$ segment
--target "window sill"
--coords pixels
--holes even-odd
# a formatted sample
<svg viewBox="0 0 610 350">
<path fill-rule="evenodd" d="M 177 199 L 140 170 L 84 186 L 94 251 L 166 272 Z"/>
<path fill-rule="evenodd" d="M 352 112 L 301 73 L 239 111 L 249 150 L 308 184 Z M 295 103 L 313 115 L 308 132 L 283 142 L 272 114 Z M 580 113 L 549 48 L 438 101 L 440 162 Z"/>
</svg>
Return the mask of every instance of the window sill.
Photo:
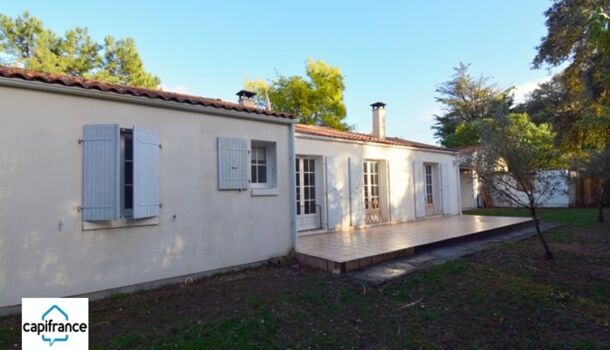
<svg viewBox="0 0 610 350">
<path fill-rule="evenodd" d="M 252 188 L 251 193 L 252 196 L 278 196 L 279 192 L 277 188 Z"/>
<path fill-rule="evenodd" d="M 135 219 L 127 218 L 123 217 L 117 220 L 107 221 L 83 221 L 83 231 L 107 229 L 122 228 L 134 227 L 145 226 L 158 225 L 160 222 L 158 215 L 157 217 L 146 218 L 140 219 Z"/>
</svg>

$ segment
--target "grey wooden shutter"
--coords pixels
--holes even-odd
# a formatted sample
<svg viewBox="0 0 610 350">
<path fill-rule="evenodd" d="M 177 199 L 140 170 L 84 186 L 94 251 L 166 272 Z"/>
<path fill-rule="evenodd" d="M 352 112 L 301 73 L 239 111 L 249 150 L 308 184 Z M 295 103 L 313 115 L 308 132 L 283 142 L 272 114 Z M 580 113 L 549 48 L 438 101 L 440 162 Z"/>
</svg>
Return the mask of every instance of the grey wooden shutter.
<svg viewBox="0 0 610 350">
<path fill-rule="evenodd" d="M 357 227 L 363 226 L 365 223 L 364 191 L 364 186 L 363 182 L 364 172 L 362 159 L 350 157 L 348 160 L 349 184 L 351 204 L 351 222 L 352 226 Z"/>
<path fill-rule="evenodd" d="M 443 212 L 446 215 L 451 213 L 452 211 L 451 199 L 449 181 L 449 173 L 450 163 L 440 163 L 441 183 L 441 189 Z"/>
<path fill-rule="evenodd" d="M 120 214 L 120 128 L 116 123 L 109 125 L 85 125 L 83 129 L 83 199 L 82 209 L 84 221 L 102 221 L 118 219 Z"/>
<path fill-rule="evenodd" d="M 134 127 L 133 134 L 133 218 L 142 218 L 158 216 L 160 207 L 159 182 L 159 150 L 160 140 L 158 132 L 152 130 Z"/>
<path fill-rule="evenodd" d="M 420 218 L 425 217 L 426 210 L 425 209 L 425 184 L 424 169 L 423 162 L 417 161 L 413 161 L 414 177 L 414 186 L 415 208 L 415 217 Z"/>
<path fill-rule="evenodd" d="M 218 137 L 217 141 L 218 147 L 218 169 L 219 173 L 218 180 L 218 186 L 219 190 L 244 190 L 249 188 L 249 159 L 248 155 L 250 150 L 249 143 L 247 139 L 236 138 Z"/>
<path fill-rule="evenodd" d="M 345 181 L 345 162 L 343 162 L 337 157 L 325 156 L 325 163 L 326 187 L 326 194 L 327 198 L 326 202 L 327 216 L 327 228 L 333 230 L 341 229 L 343 225 L 344 208 L 343 205 L 344 203 L 343 188 L 341 184 Z"/>
</svg>

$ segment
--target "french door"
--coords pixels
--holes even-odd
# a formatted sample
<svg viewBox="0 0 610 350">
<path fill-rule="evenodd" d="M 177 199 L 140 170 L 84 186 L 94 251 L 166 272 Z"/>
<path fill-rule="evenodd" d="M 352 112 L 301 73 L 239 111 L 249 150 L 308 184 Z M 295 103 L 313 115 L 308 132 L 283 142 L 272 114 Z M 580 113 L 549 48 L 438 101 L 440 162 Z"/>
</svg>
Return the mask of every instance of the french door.
<svg viewBox="0 0 610 350">
<path fill-rule="evenodd" d="M 321 228 L 321 215 L 320 217 L 321 207 L 317 204 L 316 193 L 316 177 L 315 158 L 299 157 L 296 160 L 296 200 L 297 222 L 297 228 L 299 231 L 316 229 Z"/>
<path fill-rule="evenodd" d="M 440 215 L 439 207 L 439 203 L 436 203 L 435 193 L 437 190 L 437 184 L 435 180 L 435 174 L 437 167 L 430 164 L 424 164 L 425 192 L 425 208 L 426 216 L 431 216 Z"/>
<path fill-rule="evenodd" d="M 364 161 L 364 193 L 365 215 L 365 220 L 367 224 L 377 223 L 383 221 L 380 204 L 379 177 L 379 162 L 375 161 Z"/>
</svg>

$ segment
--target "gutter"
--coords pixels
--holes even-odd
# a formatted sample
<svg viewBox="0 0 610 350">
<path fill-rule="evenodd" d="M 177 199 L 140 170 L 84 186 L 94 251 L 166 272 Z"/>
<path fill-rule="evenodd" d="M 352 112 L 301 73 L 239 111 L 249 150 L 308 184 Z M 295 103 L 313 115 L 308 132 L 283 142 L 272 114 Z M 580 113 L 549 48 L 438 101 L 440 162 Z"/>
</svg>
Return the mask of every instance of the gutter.
<svg viewBox="0 0 610 350">
<path fill-rule="evenodd" d="M 140 105 L 206 114 L 256 121 L 278 124 L 294 125 L 297 121 L 293 119 L 261 115 L 256 113 L 227 110 L 220 108 L 188 104 L 172 101 L 167 101 L 145 97 L 134 96 L 82 88 L 61 85 L 35 81 L 31 81 L 13 78 L 0 77 L 0 86 L 62 94 L 67 95 L 85 97 Z"/>
</svg>

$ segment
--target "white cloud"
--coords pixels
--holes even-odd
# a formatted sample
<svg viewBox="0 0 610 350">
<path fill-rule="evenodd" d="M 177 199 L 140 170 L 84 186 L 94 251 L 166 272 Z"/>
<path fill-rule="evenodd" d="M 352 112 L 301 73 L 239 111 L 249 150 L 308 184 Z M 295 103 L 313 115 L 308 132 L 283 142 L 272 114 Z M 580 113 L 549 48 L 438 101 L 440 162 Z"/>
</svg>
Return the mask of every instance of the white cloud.
<svg viewBox="0 0 610 350">
<path fill-rule="evenodd" d="M 542 79 L 536 81 L 532 81 L 528 82 L 515 86 L 514 91 L 514 100 L 515 104 L 523 103 L 531 93 L 538 88 L 539 84 L 549 81 L 551 79 L 551 75 Z"/>
<path fill-rule="evenodd" d="M 164 91 L 177 93 L 182 94 L 192 94 L 192 93 L 190 89 L 187 85 L 179 84 L 178 85 L 172 86 L 164 85 L 160 85 L 159 88 Z"/>
</svg>

